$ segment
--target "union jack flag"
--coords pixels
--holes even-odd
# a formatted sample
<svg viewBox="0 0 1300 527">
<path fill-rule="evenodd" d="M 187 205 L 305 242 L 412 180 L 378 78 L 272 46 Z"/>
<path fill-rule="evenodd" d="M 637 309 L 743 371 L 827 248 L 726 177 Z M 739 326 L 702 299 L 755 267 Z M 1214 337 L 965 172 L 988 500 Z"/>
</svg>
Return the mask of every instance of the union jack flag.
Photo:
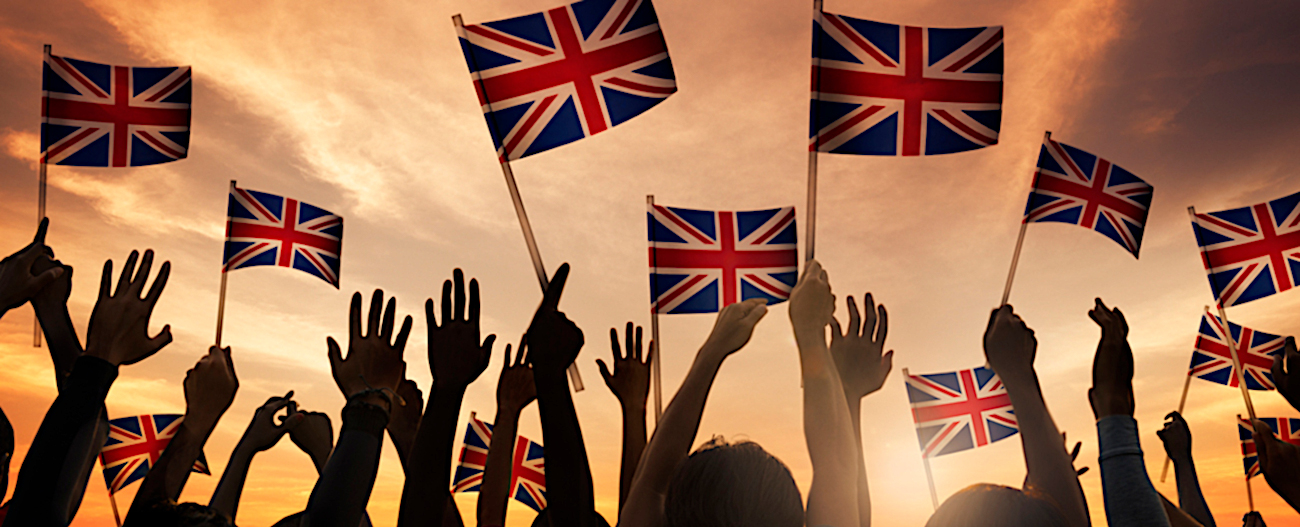
<svg viewBox="0 0 1300 527">
<path fill-rule="evenodd" d="M 544 466 L 544 453 L 542 445 L 517 435 L 514 446 L 511 485 L 511 494 L 513 498 L 540 512 L 546 506 Z M 472 413 L 453 481 L 452 492 L 480 492 L 492 436 L 493 425 L 482 422 Z"/>
<path fill-rule="evenodd" d="M 687 209 L 655 205 L 648 210 L 649 252 L 652 303 L 656 312 L 669 314 L 718 312 L 722 307 L 748 298 L 765 298 L 772 304 L 787 300 L 797 279 L 797 240 L 794 208 L 731 212 Z"/>
<path fill-rule="evenodd" d="M 110 494 L 114 494 L 126 486 L 144 477 L 161 456 L 180 426 L 184 415 L 174 414 L 152 414 L 110 420 L 108 438 L 100 454 L 104 477 Z M 204 456 L 201 451 L 191 471 L 211 476 Z"/>
<path fill-rule="evenodd" d="M 1212 290 L 1219 304 L 1225 307 L 1241 304 L 1288 290 L 1300 283 L 1300 192 L 1279 199 L 1246 207 L 1216 212 L 1194 214 L 1193 229 L 1199 245 Z"/>
<path fill-rule="evenodd" d="M 191 109 L 191 67 L 134 67 L 100 64 L 47 54 L 43 66 L 43 92 L 41 139 L 42 161 L 50 164 L 97 167 L 130 167 L 158 164 L 185 158 L 188 152 Z"/>
<path fill-rule="evenodd" d="M 540 13 L 464 27 L 459 38 L 499 157 L 510 161 L 541 152 L 602 132 L 630 119 L 656 105 L 676 91 L 675 76 L 651 0 L 585 0 Z"/>
<path fill-rule="evenodd" d="M 1003 60 L 1003 32 L 1000 26 L 954 29 L 928 28 L 893 25 L 820 12 L 814 17 L 810 150 L 857 155 L 908 156 L 945 154 L 983 148 L 997 143 L 1001 117 Z"/>
<path fill-rule="evenodd" d="M 1018 424 L 1006 389 L 995 373 L 985 366 L 972 369 L 946 373 L 913 375 L 909 374 L 905 377 L 908 395 L 923 457 L 934 457 L 987 445 L 1018 433 Z"/>
<path fill-rule="evenodd" d="M 223 272 L 254 266 L 276 266 L 294 268 L 325 280 L 337 288 L 339 284 L 341 241 L 344 219 L 328 211 L 294 199 L 256 191 L 238 188 L 232 185 L 228 202 L 228 218 L 223 266 Z"/>
<path fill-rule="evenodd" d="M 1260 470 L 1256 445 L 1253 438 L 1254 425 L 1247 419 L 1243 419 L 1238 415 L 1238 427 L 1239 435 L 1242 445 L 1243 462 L 1245 473 L 1248 479 L 1260 474 Z M 1300 420 L 1292 418 L 1258 418 L 1269 426 L 1280 440 L 1300 447 Z"/>
<path fill-rule="evenodd" d="M 1240 386 L 1239 376 L 1234 372 L 1230 345 L 1234 340 L 1238 347 L 1238 358 L 1243 366 L 1247 388 L 1253 390 L 1276 390 L 1271 373 L 1272 358 L 1283 349 L 1285 339 L 1281 336 L 1269 334 L 1229 323 L 1233 341 L 1226 339 L 1223 320 L 1207 311 L 1203 316 L 1189 369 L 1189 374 L 1209 381 L 1234 387 Z"/>
<path fill-rule="evenodd" d="M 1023 222 L 1058 222 L 1074 224 L 1097 232 L 1115 241 L 1137 257 L 1143 236 L 1149 208 L 1153 194 L 1153 187 L 1131 173 L 1105 159 L 1068 145 L 1054 141 L 1047 137 L 1041 148 L 1033 185 L 1024 216 Z"/>
</svg>

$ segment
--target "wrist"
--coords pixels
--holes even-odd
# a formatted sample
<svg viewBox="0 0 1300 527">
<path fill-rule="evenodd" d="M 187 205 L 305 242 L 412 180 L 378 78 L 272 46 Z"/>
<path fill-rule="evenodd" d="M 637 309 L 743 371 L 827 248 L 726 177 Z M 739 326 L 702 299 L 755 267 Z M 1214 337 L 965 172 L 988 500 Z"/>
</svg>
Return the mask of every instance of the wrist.
<svg viewBox="0 0 1300 527">
<path fill-rule="evenodd" d="M 519 408 L 514 405 L 506 404 L 499 402 L 496 414 L 496 418 L 494 426 L 497 426 L 503 422 L 503 420 L 508 420 L 513 422 L 517 422 L 522 411 L 522 408 Z"/>
<path fill-rule="evenodd" d="M 644 415 L 647 411 L 647 398 L 641 398 L 637 400 L 625 401 L 620 399 L 620 402 L 622 409 L 624 415 L 633 414 L 639 414 Z"/>
<path fill-rule="evenodd" d="M 218 415 L 216 418 L 196 412 L 187 411 L 184 415 L 181 427 L 193 436 L 205 438 L 211 433 L 220 417 Z"/>
</svg>

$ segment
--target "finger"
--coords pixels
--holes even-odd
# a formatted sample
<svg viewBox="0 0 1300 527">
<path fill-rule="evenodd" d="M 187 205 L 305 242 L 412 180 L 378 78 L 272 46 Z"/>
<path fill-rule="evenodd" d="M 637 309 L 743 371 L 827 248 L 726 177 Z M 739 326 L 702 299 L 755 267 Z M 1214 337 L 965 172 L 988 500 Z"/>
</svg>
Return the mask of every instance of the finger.
<svg viewBox="0 0 1300 527">
<path fill-rule="evenodd" d="M 113 268 L 112 260 L 110 259 L 105 262 L 102 273 L 99 298 L 101 300 L 111 297 L 111 287 Z"/>
<path fill-rule="evenodd" d="M 634 359 L 639 362 L 642 360 L 643 352 L 642 354 L 643 349 L 642 345 L 643 339 L 643 334 L 642 327 L 636 325 L 635 330 L 635 352 Z M 631 326 L 630 321 L 628 326 Z"/>
<path fill-rule="evenodd" d="M 361 327 L 361 307 L 362 297 L 360 292 L 355 292 L 351 300 L 349 318 L 349 329 L 350 339 L 357 339 L 362 338 Z"/>
<path fill-rule="evenodd" d="M 616 328 L 610 328 L 610 335 L 611 347 L 613 354 L 615 360 L 620 360 L 622 356 L 621 346 L 618 339 L 618 333 Z"/>
<path fill-rule="evenodd" d="M 1175 419 L 1175 417 L 1179 415 L 1177 411 L 1171 411 L 1163 418 L 1166 419 L 1171 419 L 1169 420 Z"/>
<path fill-rule="evenodd" d="M 433 301 L 431 298 L 426 300 L 425 304 L 426 324 L 431 330 L 439 327 L 436 319 L 433 313 Z"/>
<path fill-rule="evenodd" d="M 163 263 L 152 285 L 143 300 L 151 307 L 157 303 L 169 279 L 171 266 L 169 261 Z"/>
<path fill-rule="evenodd" d="M 170 325 L 165 325 L 163 329 L 155 336 L 148 340 L 148 345 L 145 353 L 140 356 L 133 359 L 129 362 L 125 362 L 125 364 L 133 364 L 151 356 L 159 351 L 173 341 L 173 337 L 170 330 Z"/>
<path fill-rule="evenodd" d="M 136 263 L 139 257 L 138 251 L 133 250 L 124 265 L 120 275 L 117 288 L 114 291 L 114 296 L 128 289 L 135 270 Z"/>
<path fill-rule="evenodd" d="M 861 335 L 864 331 L 869 334 L 875 323 L 873 301 L 870 292 L 864 296 L 864 303 L 866 316 L 865 327 L 863 325 L 863 320 L 862 313 L 859 309 L 856 300 L 850 294 L 846 301 L 848 308 L 849 316 L 848 331 L 847 336 L 851 336 L 856 337 Z"/>
<path fill-rule="evenodd" d="M 1076 476 L 1081 476 L 1086 473 L 1090 470 L 1090 469 L 1091 468 L 1086 466 L 1081 468 L 1076 471 Z"/>
<path fill-rule="evenodd" d="M 49 217 L 43 217 L 40 222 L 32 243 L 34 245 L 39 246 L 44 245 L 49 225 Z"/>
<path fill-rule="evenodd" d="M 1270 367 L 1270 372 L 1276 385 L 1280 388 L 1284 389 L 1289 384 L 1286 378 L 1286 374 L 1283 369 L 1283 358 L 1286 353 L 1278 353 L 1272 356 L 1272 363 Z"/>
<path fill-rule="evenodd" d="M 494 343 L 496 338 L 496 334 L 489 334 L 483 341 L 482 345 L 482 349 L 490 353 L 490 351 Z"/>
<path fill-rule="evenodd" d="M 383 300 L 383 295 L 382 290 L 376 289 L 372 295 L 368 317 L 365 338 L 374 338 L 378 333 L 380 322 L 380 318 L 382 314 Z"/>
<path fill-rule="evenodd" d="M 452 280 L 445 280 L 443 285 L 440 311 L 442 323 L 445 326 L 453 321 L 452 314 Z"/>
<path fill-rule="evenodd" d="M 237 377 L 232 358 L 232 352 L 230 347 L 228 346 L 221 349 L 219 354 L 227 370 L 231 375 L 233 377 Z"/>
<path fill-rule="evenodd" d="M 1254 428 L 1253 439 L 1255 443 L 1261 469 L 1263 469 L 1268 466 L 1269 456 L 1276 440 L 1271 429 L 1267 424 L 1257 419 L 1252 422 Z"/>
<path fill-rule="evenodd" d="M 1076 459 L 1081 451 L 1081 447 L 1082 443 L 1077 441 L 1071 452 L 1071 457 L 1072 461 Z"/>
<path fill-rule="evenodd" d="M 885 379 L 887 379 L 892 370 L 894 351 L 890 350 L 884 354 L 881 359 L 881 362 L 883 366 L 883 370 L 885 371 Z"/>
<path fill-rule="evenodd" d="M 476 279 L 471 279 L 469 285 L 469 300 L 467 318 L 467 322 L 477 326 L 479 322 L 481 306 L 480 299 L 479 285 Z"/>
<path fill-rule="evenodd" d="M 541 305 L 541 309 L 554 310 L 558 310 L 558 305 L 562 296 L 570 271 L 570 267 L 568 263 L 563 263 L 557 270 L 549 283 Z"/>
<path fill-rule="evenodd" d="M 613 376 L 610 371 L 605 362 L 601 359 L 596 359 L 601 374 L 605 382 L 608 384 L 612 383 Z"/>
<path fill-rule="evenodd" d="M 402 325 L 393 344 L 394 349 L 399 352 L 399 355 L 404 353 L 404 348 L 407 343 L 413 324 L 413 318 L 409 315 L 404 317 Z"/>
<path fill-rule="evenodd" d="M 624 333 L 625 341 L 623 359 L 631 359 L 634 355 L 634 332 L 632 322 L 627 322 Z"/>
<path fill-rule="evenodd" d="M 525 365 L 527 361 L 527 334 L 525 333 L 520 339 L 516 357 L 516 365 Z"/>
<path fill-rule="evenodd" d="M 453 271 L 454 285 L 454 316 L 457 321 L 465 321 L 465 311 L 466 297 L 464 275 L 463 271 L 458 268 Z"/>
<path fill-rule="evenodd" d="M 38 290 L 43 288 L 47 285 L 60 277 L 64 274 L 64 268 L 60 266 L 56 266 L 47 270 L 36 276 L 30 282 L 32 288 Z"/>
<path fill-rule="evenodd" d="M 832 330 L 831 339 L 832 337 L 832 342 L 839 341 L 839 340 L 848 336 L 843 333 L 841 326 L 838 320 L 833 316 L 830 319 L 830 326 Z"/>
<path fill-rule="evenodd" d="M 654 358 L 657 353 L 657 348 L 658 342 L 651 340 L 648 347 L 647 352 L 645 356 L 645 360 L 644 364 L 653 364 Z M 649 372 L 646 373 L 649 375 Z"/>
<path fill-rule="evenodd" d="M 395 297 L 390 297 L 383 312 L 383 317 L 379 335 L 386 343 L 391 342 L 396 314 L 396 301 Z"/>
<path fill-rule="evenodd" d="M 767 314 L 766 299 L 759 299 L 762 300 L 761 304 L 747 314 L 745 316 L 742 321 L 750 325 L 754 325 Z"/>
<path fill-rule="evenodd" d="M 885 341 L 887 336 L 889 324 L 888 323 L 888 315 L 886 307 L 882 304 L 876 307 L 878 323 L 876 327 L 875 342 L 882 345 Z"/>
<path fill-rule="evenodd" d="M 1117 307 L 1112 310 L 1115 317 L 1116 317 L 1121 329 L 1127 333 L 1128 327 L 1124 313 Z"/>
<path fill-rule="evenodd" d="M 1294 337 L 1287 337 L 1284 347 L 1284 353 L 1286 357 L 1285 367 L 1287 374 L 1296 370 L 1296 368 L 1300 368 L 1300 352 L 1297 351 L 1296 342 Z"/>
<path fill-rule="evenodd" d="M 139 263 L 139 267 L 131 281 L 130 288 L 133 298 L 140 298 L 140 293 L 143 289 L 151 270 L 154 257 L 154 253 L 151 249 L 145 251 Z"/>
<path fill-rule="evenodd" d="M 327 354 L 333 370 L 340 367 L 344 361 L 341 351 L 339 346 L 333 337 L 327 337 Z"/>
</svg>

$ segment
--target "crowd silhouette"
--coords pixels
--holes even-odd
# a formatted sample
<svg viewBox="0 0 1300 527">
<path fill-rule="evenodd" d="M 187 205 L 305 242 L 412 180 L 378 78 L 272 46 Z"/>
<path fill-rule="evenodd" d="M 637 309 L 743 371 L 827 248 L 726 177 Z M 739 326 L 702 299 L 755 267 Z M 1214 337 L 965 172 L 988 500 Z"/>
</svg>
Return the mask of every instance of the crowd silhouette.
<svg viewBox="0 0 1300 527">
<path fill-rule="evenodd" d="M 405 474 L 398 526 L 464 525 L 449 489 L 450 466 L 465 390 L 487 371 L 497 336 L 481 333 L 479 284 L 457 268 L 444 284 L 439 302 L 426 301 L 427 359 L 435 381 L 423 390 L 406 376 L 407 346 L 414 318 L 398 314 L 395 299 L 376 289 L 366 310 L 361 292 L 352 296 L 347 340 L 327 337 L 326 355 L 344 403 L 337 443 L 329 413 L 300 409 L 291 391 L 260 406 L 232 453 L 208 504 L 177 502 L 211 432 L 232 404 L 240 385 L 231 348 L 211 347 L 183 377 L 186 410 L 180 428 L 144 480 L 123 521 L 126 526 L 234 526 L 253 457 L 288 438 L 311 459 L 319 475 L 305 510 L 278 521 L 277 526 L 369 526 L 366 506 L 375 483 L 385 431 L 395 445 Z M 613 360 L 598 359 L 601 375 L 623 409 L 618 525 L 625 527 L 869 527 L 873 519 L 861 432 L 860 400 L 880 390 L 892 371 L 894 354 L 885 347 L 890 315 L 870 294 L 846 298 L 847 321 L 838 321 L 828 273 L 811 260 L 790 295 L 788 312 L 801 365 L 805 435 L 814 475 L 805 500 L 785 464 L 756 443 L 712 437 L 692 452 L 713 381 L 727 358 L 743 349 L 768 311 L 765 300 L 750 299 L 724 307 L 648 441 L 647 407 L 654 342 L 644 343 L 640 326 L 609 330 Z M 73 271 L 44 242 L 49 220 L 41 222 L 33 242 L 0 262 L 0 315 L 31 302 L 48 342 L 59 392 L 36 433 L 17 476 L 12 498 L 0 509 L 5 526 L 65 526 L 74 518 L 108 430 L 104 402 L 121 368 L 150 358 L 172 341 L 169 325 L 152 337 L 148 332 L 153 309 L 168 283 L 170 263 L 155 267 L 153 251 L 131 252 L 114 281 L 114 262 L 106 261 L 83 347 L 67 311 Z M 556 271 L 524 335 L 503 349 L 504 363 L 497 379 L 495 426 L 478 498 L 478 526 L 504 526 L 510 491 L 512 450 L 522 409 L 537 401 L 545 443 L 547 505 L 532 525 L 593 527 L 611 524 L 596 511 L 591 470 L 566 374 L 585 346 L 585 334 L 560 308 L 570 269 L 566 263 Z M 982 342 L 987 362 L 1004 384 L 1018 420 L 1027 472 L 1022 489 L 984 483 L 967 487 L 944 501 L 926 524 L 933 527 L 1084 526 L 1092 524 L 1074 459 L 1044 400 L 1035 367 L 1036 334 L 1009 304 L 992 310 Z M 1134 414 L 1134 362 L 1124 313 L 1098 300 L 1088 315 L 1101 329 L 1088 396 L 1096 421 L 1106 522 L 1112 526 L 1216 526 L 1198 483 L 1188 423 L 1174 411 L 1157 434 L 1176 470 L 1177 506 L 1157 493 L 1146 472 Z M 1264 479 L 1290 506 L 1300 511 L 1300 447 L 1278 440 L 1265 422 L 1254 421 L 1254 438 Z M 1300 410 L 1300 353 L 1291 337 L 1271 368 L 1280 394 Z M 14 430 L 0 412 L 0 499 L 8 492 L 8 464 L 14 452 Z M 1245 526 L 1264 526 L 1259 513 L 1244 516 Z"/>
</svg>

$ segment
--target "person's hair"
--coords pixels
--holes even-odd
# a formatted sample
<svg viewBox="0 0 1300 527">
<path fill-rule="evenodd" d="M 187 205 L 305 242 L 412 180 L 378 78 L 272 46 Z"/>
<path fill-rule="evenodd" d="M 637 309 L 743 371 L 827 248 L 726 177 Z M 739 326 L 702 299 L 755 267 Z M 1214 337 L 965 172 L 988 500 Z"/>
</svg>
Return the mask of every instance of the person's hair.
<svg viewBox="0 0 1300 527">
<path fill-rule="evenodd" d="M 1049 498 L 1031 489 L 1024 491 L 1015 488 L 990 484 L 977 484 L 968 487 L 949 497 L 930 518 L 925 527 L 1065 527 L 1068 523 L 1054 502 Z"/>
<path fill-rule="evenodd" d="M 745 441 L 731 443 L 716 435 L 680 464 L 667 492 L 664 509 L 668 527 L 800 527 L 805 522 L 801 494 L 788 468 L 756 443 Z"/>
<path fill-rule="evenodd" d="M 137 522 L 135 517 L 131 518 L 131 525 L 166 527 L 234 527 L 233 523 L 221 513 L 205 505 L 190 502 L 178 504 L 172 501 L 168 500 L 157 503 L 143 511 L 142 518 Z"/>
</svg>

